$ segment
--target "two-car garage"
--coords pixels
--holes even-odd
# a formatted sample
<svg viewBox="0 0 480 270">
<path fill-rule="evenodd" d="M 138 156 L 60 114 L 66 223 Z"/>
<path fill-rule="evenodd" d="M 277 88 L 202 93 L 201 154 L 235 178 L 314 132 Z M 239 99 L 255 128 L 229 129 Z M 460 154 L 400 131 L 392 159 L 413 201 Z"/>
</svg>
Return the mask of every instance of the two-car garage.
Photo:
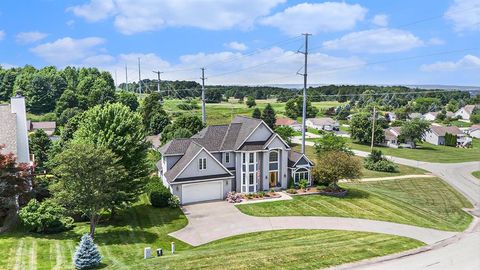
<svg viewBox="0 0 480 270">
<path fill-rule="evenodd" d="M 183 184 L 182 187 L 181 197 L 182 199 L 182 204 L 185 204 L 197 202 L 213 200 L 222 200 L 224 196 L 223 187 L 224 181 L 207 181 L 209 182 L 204 182 L 188 184 Z"/>
</svg>

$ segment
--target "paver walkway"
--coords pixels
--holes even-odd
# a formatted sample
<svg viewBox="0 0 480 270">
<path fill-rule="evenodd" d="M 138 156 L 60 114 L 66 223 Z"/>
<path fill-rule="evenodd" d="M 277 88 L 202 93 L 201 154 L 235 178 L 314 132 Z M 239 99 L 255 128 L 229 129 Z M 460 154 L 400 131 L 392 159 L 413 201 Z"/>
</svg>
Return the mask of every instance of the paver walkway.
<svg viewBox="0 0 480 270">
<path fill-rule="evenodd" d="M 183 209 L 189 221 L 188 225 L 181 230 L 168 234 L 174 237 L 192 245 L 196 246 L 227 237 L 242 234 L 253 232 L 287 229 L 323 229 L 340 230 L 359 231 L 389 234 L 408 237 L 419 240 L 427 244 L 432 244 L 453 237 L 456 233 L 395 223 L 363 219 L 349 218 L 324 217 L 255 217 L 243 214 L 232 204 L 222 201 L 203 203 L 184 206 Z"/>
</svg>

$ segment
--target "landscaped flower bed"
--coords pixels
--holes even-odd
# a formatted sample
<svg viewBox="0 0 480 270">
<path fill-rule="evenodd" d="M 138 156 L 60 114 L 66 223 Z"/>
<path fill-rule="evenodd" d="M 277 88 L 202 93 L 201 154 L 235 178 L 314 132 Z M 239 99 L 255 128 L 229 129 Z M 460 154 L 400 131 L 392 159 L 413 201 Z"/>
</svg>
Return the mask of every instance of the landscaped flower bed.
<svg viewBox="0 0 480 270">
<path fill-rule="evenodd" d="M 348 190 L 342 189 L 337 189 L 335 190 L 328 187 L 308 187 L 310 188 L 302 189 L 296 189 L 290 188 L 292 189 L 287 189 L 286 192 L 290 195 L 311 195 L 316 194 L 329 196 L 340 197 L 344 197 L 348 194 Z"/>
<path fill-rule="evenodd" d="M 250 200 L 250 201 L 255 200 L 263 200 L 267 199 L 280 198 L 282 194 L 272 191 L 266 192 L 260 191 L 260 192 L 244 194 L 234 192 L 230 192 L 228 193 L 226 198 L 227 202 L 234 203 L 239 203 L 243 201 Z"/>
</svg>

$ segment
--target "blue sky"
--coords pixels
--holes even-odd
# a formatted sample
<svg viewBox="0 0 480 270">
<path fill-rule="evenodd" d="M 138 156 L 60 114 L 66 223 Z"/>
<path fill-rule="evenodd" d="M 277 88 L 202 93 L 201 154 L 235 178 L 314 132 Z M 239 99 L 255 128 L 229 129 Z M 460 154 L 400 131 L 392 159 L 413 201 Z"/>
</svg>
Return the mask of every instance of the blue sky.
<svg viewBox="0 0 480 270">
<path fill-rule="evenodd" d="M 424 0 L 382 1 L 374 0 L 352 1 L 227 0 L 211 1 L 189 0 L 80 0 L 76 1 L 34 0 L 25 1 L 3 0 L 0 4 L 0 64 L 5 67 L 31 64 L 37 67 L 52 65 L 62 68 L 67 65 L 98 67 L 116 74 L 119 83 L 125 81 L 125 67 L 127 63 L 129 81 L 138 80 L 137 59 L 142 59 L 142 78 L 154 78 L 153 70 L 164 70 L 163 78 L 198 80 L 201 66 L 206 66 L 207 84 L 253 84 L 302 83 L 302 78 L 295 74 L 302 66 L 303 56 L 295 52 L 303 46 L 302 32 L 310 32 L 309 84 L 425 84 L 480 85 L 480 0 Z"/>
</svg>

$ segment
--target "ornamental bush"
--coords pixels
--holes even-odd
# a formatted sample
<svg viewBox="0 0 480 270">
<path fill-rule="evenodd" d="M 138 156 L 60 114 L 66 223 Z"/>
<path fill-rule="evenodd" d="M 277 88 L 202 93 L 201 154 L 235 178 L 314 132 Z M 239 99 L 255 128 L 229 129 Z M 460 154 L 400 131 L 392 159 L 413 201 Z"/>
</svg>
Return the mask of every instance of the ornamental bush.
<svg viewBox="0 0 480 270">
<path fill-rule="evenodd" d="M 172 196 L 172 195 L 168 189 L 164 186 L 159 177 L 154 177 L 151 181 L 147 186 L 147 193 L 149 197 L 150 202 L 152 206 L 162 208 L 160 207 L 165 207 L 169 206 L 169 200 Z"/>
<path fill-rule="evenodd" d="M 178 196 L 174 195 L 173 195 L 168 199 L 168 203 L 169 207 L 174 208 L 176 208 L 180 206 L 180 200 Z"/>
<path fill-rule="evenodd" d="M 226 198 L 227 202 L 232 203 L 238 203 L 242 201 L 242 195 L 240 193 L 232 192 L 228 192 Z"/>
<path fill-rule="evenodd" d="M 298 182 L 300 183 L 298 184 L 300 189 L 305 190 L 308 186 L 308 180 L 304 179 L 302 179 Z"/>
<path fill-rule="evenodd" d="M 364 160 L 364 167 L 369 170 L 385 172 L 397 172 L 398 170 L 398 166 L 391 161 L 385 158 L 380 150 L 372 150 L 371 154 Z"/>
<path fill-rule="evenodd" d="M 101 263 L 102 257 L 99 252 L 96 245 L 94 244 L 93 240 L 89 234 L 84 234 L 82 237 L 80 242 L 76 249 L 75 254 L 74 252 L 73 262 L 75 269 L 83 270 L 84 269 L 89 269 L 93 268 L 97 266 Z"/>
<path fill-rule="evenodd" d="M 69 217 L 65 215 L 66 209 L 58 204 L 52 200 L 46 200 L 40 203 L 36 199 L 32 199 L 27 205 L 20 210 L 19 215 L 21 220 L 25 227 L 34 232 L 41 233 L 56 233 L 67 230 L 73 227 L 73 218 Z"/>
</svg>

